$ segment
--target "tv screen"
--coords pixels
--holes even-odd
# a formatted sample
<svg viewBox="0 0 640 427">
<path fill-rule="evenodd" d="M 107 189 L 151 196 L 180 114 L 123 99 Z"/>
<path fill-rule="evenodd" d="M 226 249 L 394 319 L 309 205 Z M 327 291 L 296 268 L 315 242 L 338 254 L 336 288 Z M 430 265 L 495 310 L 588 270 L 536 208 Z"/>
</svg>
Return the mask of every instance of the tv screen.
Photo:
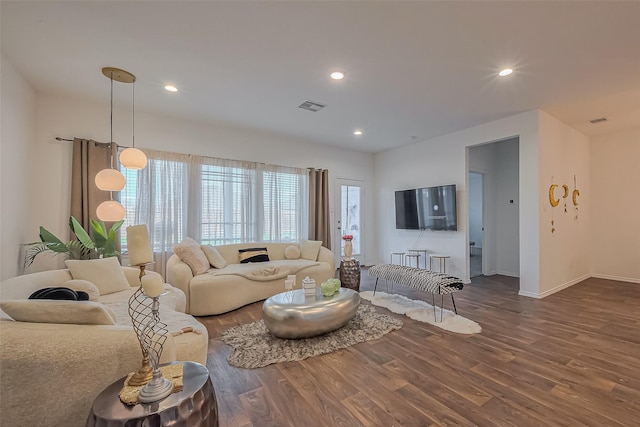
<svg viewBox="0 0 640 427">
<path fill-rule="evenodd" d="M 417 189 L 417 201 L 419 229 L 442 230 L 457 231 L 456 185 L 447 185 L 441 186 Z"/>
<path fill-rule="evenodd" d="M 395 192 L 396 229 L 419 229 L 417 205 L 416 202 L 416 189 L 411 190 L 403 190 Z"/>
<path fill-rule="evenodd" d="M 395 196 L 396 218 L 396 228 L 401 229 L 440 230 L 457 231 L 457 223 L 456 185 L 446 185 L 444 186 L 428 187 L 409 190 L 396 191 Z"/>
</svg>

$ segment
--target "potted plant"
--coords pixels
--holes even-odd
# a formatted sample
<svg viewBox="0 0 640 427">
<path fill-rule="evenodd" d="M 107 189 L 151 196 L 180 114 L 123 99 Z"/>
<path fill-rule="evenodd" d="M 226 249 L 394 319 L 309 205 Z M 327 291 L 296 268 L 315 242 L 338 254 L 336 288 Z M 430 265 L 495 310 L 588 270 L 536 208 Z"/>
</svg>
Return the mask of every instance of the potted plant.
<svg viewBox="0 0 640 427">
<path fill-rule="evenodd" d="M 58 238 L 42 226 L 40 226 L 40 235 L 41 242 L 29 243 L 25 253 L 24 269 L 32 264 L 36 256 L 43 251 L 50 250 L 57 253 L 66 253 L 72 259 L 92 259 L 106 257 L 118 256 L 119 252 L 116 249 L 117 232 L 124 222 L 123 220 L 116 222 L 108 229 L 103 221 L 99 220 L 91 220 L 91 236 L 75 218 L 71 216 L 69 221 L 69 225 L 76 238 L 68 242 L 64 242 Z"/>
</svg>

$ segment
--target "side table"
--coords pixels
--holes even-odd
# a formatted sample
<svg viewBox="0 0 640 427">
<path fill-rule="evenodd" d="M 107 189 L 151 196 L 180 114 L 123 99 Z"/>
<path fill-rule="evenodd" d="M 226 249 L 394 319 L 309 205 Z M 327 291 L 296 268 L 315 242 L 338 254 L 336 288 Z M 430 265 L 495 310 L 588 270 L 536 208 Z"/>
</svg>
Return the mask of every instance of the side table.
<svg viewBox="0 0 640 427">
<path fill-rule="evenodd" d="M 184 364 L 183 371 L 183 390 L 172 394 L 164 399 L 148 404 L 126 405 L 119 400 L 119 393 L 126 377 L 121 378 L 102 391 L 95 400 L 86 423 L 86 427 L 159 427 L 163 426 L 184 427 L 218 427 L 218 412 L 214 389 L 207 368 L 199 363 L 188 362 L 171 362 Z"/>
<path fill-rule="evenodd" d="M 357 259 L 351 258 L 353 259 L 344 259 L 340 261 L 339 276 L 342 287 L 348 288 L 359 292 L 361 275 L 361 270 L 359 262 Z"/>
</svg>

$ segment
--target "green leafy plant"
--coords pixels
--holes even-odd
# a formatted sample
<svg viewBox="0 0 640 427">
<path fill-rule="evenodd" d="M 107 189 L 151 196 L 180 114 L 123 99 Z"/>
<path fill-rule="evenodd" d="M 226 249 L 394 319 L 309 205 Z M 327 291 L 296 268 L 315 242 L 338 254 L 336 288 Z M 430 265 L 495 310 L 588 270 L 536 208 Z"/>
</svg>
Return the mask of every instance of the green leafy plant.
<svg viewBox="0 0 640 427">
<path fill-rule="evenodd" d="M 64 242 L 40 225 L 40 242 L 26 244 L 27 248 L 25 254 L 24 269 L 32 264 L 36 256 L 43 251 L 50 250 L 57 253 L 66 253 L 72 259 L 93 259 L 97 258 L 118 256 L 120 254 L 116 249 L 116 244 L 117 232 L 124 222 L 123 220 L 116 222 L 108 229 L 103 221 L 99 220 L 91 220 L 91 236 L 75 218 L 71 216 L 69 222 L 69 226 L 76 238 L 68 242 Z"/>
</svg>

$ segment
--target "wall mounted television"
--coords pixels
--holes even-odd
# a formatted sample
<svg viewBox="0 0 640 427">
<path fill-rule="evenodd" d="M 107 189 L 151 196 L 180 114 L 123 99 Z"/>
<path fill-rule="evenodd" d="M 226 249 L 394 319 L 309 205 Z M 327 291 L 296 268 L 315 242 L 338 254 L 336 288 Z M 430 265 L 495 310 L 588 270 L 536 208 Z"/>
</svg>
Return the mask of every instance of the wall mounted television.
<svg viewBox="0 0 640 427">
<path fill-rule="evenodd" d="M 438 230 L 457 231 L 457 223 L 456 184 L 395 191 L 396 229 L 423 230 Z"/>
</svg>

